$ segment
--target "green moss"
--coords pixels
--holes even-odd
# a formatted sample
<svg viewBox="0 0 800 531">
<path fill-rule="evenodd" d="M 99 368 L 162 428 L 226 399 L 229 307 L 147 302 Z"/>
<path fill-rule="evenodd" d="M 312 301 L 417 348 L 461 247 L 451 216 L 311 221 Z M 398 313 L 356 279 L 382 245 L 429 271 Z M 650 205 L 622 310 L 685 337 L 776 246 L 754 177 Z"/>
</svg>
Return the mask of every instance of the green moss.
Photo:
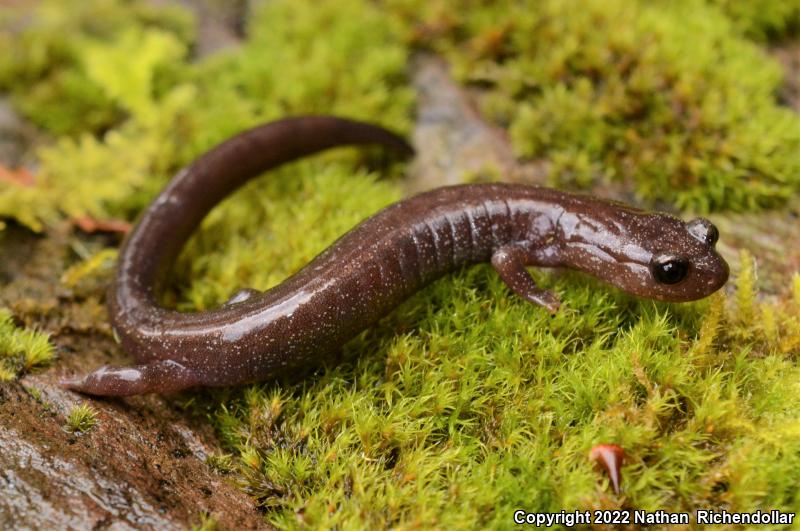
<svg viewBox="0 0 800 531">
<path fill-rule="evenodd" d="M 13 315 L 8 309 L 0 308 L 0 381 L 9 381 L 18 378 L 20 374 L 27 372 L 37 367 L 49 365 L 55 359 L 55 350 L 49 339 L 49 334 L 18 327 L 13 323 Z"/>
<path fill-rule="evenodd" d="M 698 0 L 672 2 L 586 1 L 469 2 L 469 7 L 446 15 L 447 2 L 418 2 L 398 0 L 399 4 L 419 6 L 409 17 L 412 39 L 442 51 L 452 61 L 456 75 L 466 83 L 478 83 L 484 88 L 483 109 L 494 120 L 509 127 L 518 155 L 550 161 L 551 183 L 578 187 L 611 180 L 629 183 L 644 201 L 673 201 L 679 208 L 699 211 L 756 209 L 780 204 L 800 189 L 800 119 L 795 112 L 778 105 L 774 96 L 781 81 L 781 69 L 764 51 L 741 37 L 723 12 Z"/>
<path fill-rule="evenodd" d="M 419 22 L 412 0 L 390 2 L 397 17 L 391 19 L 352 0 L 334 5 L 273 2 L 256 11 L 248 26 L 250 38 L 241 48 L 224 52 L 193 66 L 182 65 L 187 32 L 140 15 L 140 4 L 102 3 L 108 11 L 127 13 L 134 22 L 130 27 L 114 26 L 121 15 L 108 18 L 114 32 L 85 25 L 88 14 L 80 10 L 68 16 L 51 6 L 54 15 L 24 31 L 46 33 L 41 67 L 25 55 L 9 68 L 23 79 L 38 80 L 58 64 L 68 64 L 54 75 L 57 82 L 39 82 L 22 103 L 56 121 L 61 112 L 76 116 L 78 127 L 88 127 L 96 116 L 127 115 L 129 119 L 100 138 L 84 134 L 62 140 L 41 152 L 42 167 L 35 189 L 0 183 L 0 215 L 13 216 L 36 231 L 61 216 L 132 217 L 173 171 L 203 150 L 242 129 L 263 121 L 292 114 L 325 112 L 369 119 L 380 115 L 382 123 L 407 131 L 411 95 L 404 78 L 407 51 L 400 38 L 399 26 L 440 28 L 424 36 L 449 56 L 461 80 L 485 83 L 484 110 L 497 121 L 508 125 L 520 156 L 549 159 L 553 184 L 587 186 L 606 179 L 630 182 L 645 201 L 672 201 L 691 210 L 750 209 L 780 204 L 800 187 L 800 118 L 773 101 L 781 71 L 757 47 L 739 37 L 721 11 L 697 1 L 683 0 L 666 8 L 662 3 L 590 2 L 577 9 L 567 1 L 500 9 L 493 3 L 477 2 L 457 18 L 443 16 L 445 3 L 430 4 Z M 63 82 L 65 87 L 86 87 L 88 97 L 65 96 L 53 87 Z M 53 112 L 34 95 L 39 91 L 53 91 L 59 111 Z M 80 103 L 97 97 L 110 103 L 95 113 Z M 129 55 L 138 58 L 125 71 L 115 67 Z M 158 83 L 159 72 L 168 66 L 170 83 Z M 62 42 L 74 27 L 74 39 Z"/>
<path fill-rule="evenodd" d="M 60 280 L 65 286 L 78 292 L 88 292 L 102 290 L 102 287 L 97 285 L 101 282 L 104 287 L 112 279 L 118 253 L 116 249 L 103 249 L 87 258 L 83 261 L 77 263 L 66 270 L 62 275 Z"/>
<path fill-rule="evenodd" d="M 214 470 L 221 474 L 228 474 L 234 470 L 234 459 L 232 455 L 228 454 L 212 454 L 207 456 L 206 460 L 206 464 Z"/>
<path fill-rule="evenodd" d="M 36 402 L 41 403 L 43 402 L 42 394 L 40 390 L 38 388 L 32 387 L 24 387 L 24 389 Z"/>
<path fill-rule="evenodd" d="M 717 4 L 726 14 L 732 18 L 736 26 L 746 35 L 760 41 L 777 41 L 798 36 L 800 29 L 800 0 L 712 0 L 712 4 Z"/>
<path fill-rule="evenodd" d="M 42 166 L 33 188 L 0 181 L 0 216 L 13 218 L 37 232 L 64 216 L 89 215 L 103 217 L 130 215 L 142 206 L 143 198 L 137 192 L 162 182 L 171 158 L 168 129 L 179 121 L 179 111 L 190 104 L 192 93 L 188 87 L 159 86 L 158 78 L 182 57 L 191 38 L 191 20 L 182 9 L 153 7 L 148 2 L 122 2 L 118 0 L 92 0 L 64 9 L 63 3 L 54 1 L 41 2 L 32 10 L 0 8 L 0 48 L 10 52 L 0 55 L 0 89 L 8 90 L 23 115 L 50 133 L 68 135 L 39 153 Z M 120 126 L 99 138 L 93 136 L 114 126 Z"/>
<path fill-rule="evenodd" d="M 67 422 L 63 429 L 75 434 L 84 434 L 90 431 L 98 424 L 97 413 L 90 405 L 83 403 L 72 408 L 67 417 Z"/>
<path fill-rule="evenodd" d="M 18 222 L 36 232 L 40 232 L 44 230 L 46 224 L 57 222 L 57 211 L 53 197 L 39 188 L 31 187 L 0 181 L 0 217 L 14 219 Z M 0 230 L 5 229 L 5 223 L 0 223 Z"/>
<path fill-rule="evenodd" d="M 112 100 L 142 122 L 151 122 L 158 111 L 154 97 L 153 79 L 159 66 L 180 60 L 186 51 L 181 42 L 172 34 L 163 30 L 134 28 L 126 30 L 110 43 L 103 41 L 90 42 L 84 46 L 83 55 L 84 68 L 88 77 Z M 127 65 L 123 72 L 119 67 L 120 63 Z"/>
<path fill-rule="evenodd" d="M 122 120 L 122 113 L 106 95 L 100 87 L 93 83 L 80 71 L 70 69 L 56 72 L 49 77 L 46 83 L 40 83 L 32 86 L 30 94 L 16 96 L 15 101 L 22 114 L 42 128 L 55 134 L 75 134 L 82 130 L 100 131 Z"/>
<path fill-rule="evenodd" d="M 404 80 L 406 53 L 394 31 L 379 11 L 355 0 L 319 7 L 309 2 L 271 3 L 260 10 L 251 22 L 253 38 L 241 49 L 210 58 L 176 77 L 173 86 L 156 90 L 153 84 L 159 65 L 180 57 L 184 49 L 172 34 L 155 29 L 121 31 L 117 38 L 84 40 L 80 57 L 88 76 L 118 107 L 127 110 L 131 119 L 99 138 L 87 134 L 62 139 L 38 153 L 43 164 L 34 189 L 0 182 L 0 215 L 14 217 L 36 231 L 61 216 L 133 217 L 176 169 L 213 144 L 254 124 L 288 115 L 326 112 L 369 119 L 380 115 L 382 123 L 402 132 L 409 128 L 411 93 Z M 139 59 L 125 71 L 116 66 L 131 54 Z M 318 29 L 329 24 L 334 24 L 324 35 Z M 308 13 L 310 18 L 297 17 L 298 13 Z"/>
<path fill-rule="evenodd" d="M 198 518 L 199 522 L 191 526 L 191 531 L 215 531 L 219 528 L 217 520 L 211 515 L 203 511 Z"/>
<path fill-rule="evenodd" d="M 244 128 L 266 120 L 301 114 L 328 113 L 379 122 L 400 132 L 408 131 L 410 126 L 412 95 L 405 76 L 407 52 L 390 20 L 375 6 L 362 0 L 344 0 L 333 4 L 300 0 L 295 2 L 270 2 L 255 11 L 248 21 L 248 40 L 241 49 L 224 52 L 205 61 L 194 70 L 192 78 L 199 91 L 190 120 L 198 135 L 188 145 L 187 158 Z"/>
<path fill-rule="evenodd" d="M 146 1 L 94 0 L 76 3 L 65 10 L 63 3 L 56 0 L 37 2 L 36 6 L 0 7 L 0 48 L 5 51 L 0 57 L 0 89 L 10 90 L 26 117 L 47 130 L 58 134 L 73 134 L 86 131 L 97 132 L 118 123 L 126 107 L 118 105 L 114 93 L 108 94 L 103 89 L 103 78 L 96 75 L 99 52 L 91 51 L 104 45 L 112 47 L 137 32 L 161 33 L 186 44 L 193 39 L 192 20 L 184 10 L 167 6 L 156 7 Z M 100 66 L 101 70 L 111 70 L 129 80 L 140 80 L 139 67 L 150 58 L 151 46 L 146 42 L 106 67 Z M 125 90 L 138 88 L 137 82 Z"/>
</svg>

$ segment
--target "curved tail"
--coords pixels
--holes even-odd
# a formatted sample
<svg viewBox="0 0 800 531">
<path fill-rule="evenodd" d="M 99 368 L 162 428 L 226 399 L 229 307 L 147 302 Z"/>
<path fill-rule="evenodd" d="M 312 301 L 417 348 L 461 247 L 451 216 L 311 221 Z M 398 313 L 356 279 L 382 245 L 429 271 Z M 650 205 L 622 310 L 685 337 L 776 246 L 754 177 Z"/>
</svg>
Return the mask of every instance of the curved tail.
<svg viewBox="0 0 800 531">
<path fill-rule="evenodd" d="M 185 243 L 209 211 L 223 199 L 250 179 L 270 169 L 310 154 L 338 146 L 376 144 L 406 157 L 413 155 L 413 150 L 403 138 L 381 127 L 351 120 L 325 116 L 308 116 L 285 119 L 265 124 L 244 132 L 225 141 L 204 154 L 178 173 L 143 213 L 121 248 L 116 280 L 110 291 L 108 301 L 112 325 L 125 350 L 142 362 L 165 358 L 168 347 L 155 340 L 144 340 L 145 335 L 158 335 L 167 321 L 185 321 L 187 316 L 159 307 L 156 296 L 157 289 Z"/>
<path fill-rule="evenodd" d="M 138 302 L 149 305 L 155 304 L 154 289 L 191 235 L 209 211 L 224 198 L 251 179 L 270 169 L 314 153 L 338 146 L 374 144 L 383 146 L 403 157 L 413 156 L 413 148 L 401 137 L 379 126 L 330 116 L 306 116 L 279 120 L 256 127 L 230 138 L 199 157 L 192 164 L 178 172 L 167 186 L 144 212 L 124 243 L 120 252 L 116 288 L 112 293 L 111 308 L 112 320 L 120 309 Z"/>
</svg>

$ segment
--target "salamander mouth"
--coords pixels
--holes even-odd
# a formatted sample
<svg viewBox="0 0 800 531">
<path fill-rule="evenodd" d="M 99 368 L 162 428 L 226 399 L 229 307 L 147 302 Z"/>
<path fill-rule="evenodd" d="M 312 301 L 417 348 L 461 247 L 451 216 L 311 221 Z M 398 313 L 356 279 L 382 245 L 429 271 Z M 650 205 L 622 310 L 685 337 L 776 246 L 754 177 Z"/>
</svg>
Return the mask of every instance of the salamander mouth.
<svg viewBox="0 0 800 531">
<path fill-rule="evenodd" d="M 712 276 L 712 279 L 709 283 L 712 293 L 723 287 L 728 281 L 730 273 L 730 269 L 728 264 L 721 256 L 717 255 L 718 266 L 719 270 L 716 274 Z"/>
</svg>

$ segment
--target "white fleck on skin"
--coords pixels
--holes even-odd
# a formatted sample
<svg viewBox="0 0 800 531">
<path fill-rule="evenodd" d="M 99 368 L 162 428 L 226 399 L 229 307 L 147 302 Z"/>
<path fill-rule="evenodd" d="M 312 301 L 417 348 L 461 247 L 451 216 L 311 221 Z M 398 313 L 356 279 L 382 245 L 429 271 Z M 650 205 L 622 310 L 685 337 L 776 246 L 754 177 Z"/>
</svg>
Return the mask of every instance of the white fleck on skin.
<svg viewBox="0 0 800 531">
<path fill-rule="evenodd" d="M 132 382 L 137 380 L 142 377 L 141 371 L 133 368 L 128 368 L 117 371 L 116 376 L 120 379 L 125 381 Z M 105 375 L 108 369 L 105 370 L 101 369 L 102 373 L 100 374 Z"/>
</svg>

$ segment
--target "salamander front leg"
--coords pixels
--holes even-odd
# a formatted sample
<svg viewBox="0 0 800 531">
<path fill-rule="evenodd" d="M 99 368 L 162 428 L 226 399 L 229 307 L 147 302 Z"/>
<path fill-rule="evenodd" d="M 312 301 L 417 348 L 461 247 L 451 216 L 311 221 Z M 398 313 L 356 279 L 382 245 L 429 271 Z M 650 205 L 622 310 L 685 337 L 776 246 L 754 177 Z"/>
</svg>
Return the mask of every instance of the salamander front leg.
<svg viewBox="0 0 800 531">
<path fill-rule="evenodd" d="M 491 261 L 492 265 L 510 289 L 528 301 L 543 307 L 552 313 L 556 313 L 561 303 L 553 292 L 538 287 L 525 267 L 525 255 L 523 250 L 517 247 L 510 246 L 500 248 L 494 252 Z"/>
<path fill-rule="evenodd" d="M 159 360 L 146 364 L 127 367 L 104 366 L 83 377 L 61 380 L 59 384 L 69 389 L 86 394 L 102 396 L 127 396 L 146 393 L 165 393 L 176 392 L 202 383 L 193 371 L 175 361 L 169 360 Z"/>
</svg>

